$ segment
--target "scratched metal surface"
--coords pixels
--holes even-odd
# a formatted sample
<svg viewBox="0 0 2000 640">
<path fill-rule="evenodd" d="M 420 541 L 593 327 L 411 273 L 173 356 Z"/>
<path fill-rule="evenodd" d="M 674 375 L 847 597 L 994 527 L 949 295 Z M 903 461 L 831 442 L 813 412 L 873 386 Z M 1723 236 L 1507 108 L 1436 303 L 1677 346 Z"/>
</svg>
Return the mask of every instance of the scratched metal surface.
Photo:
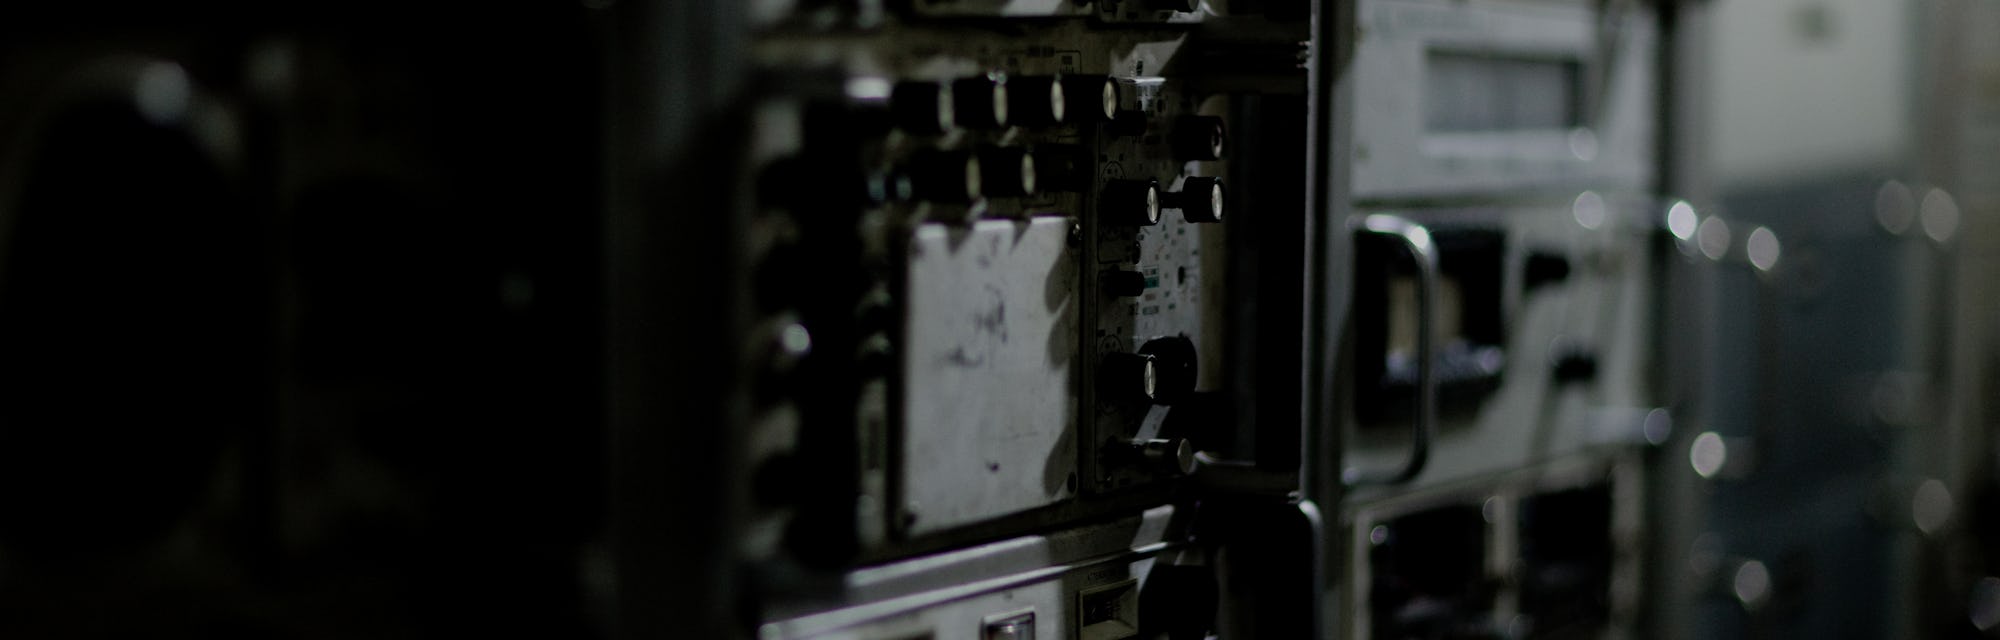
<svg viewBox="0 0 2000 640">
<path fill-rule="evenodd" d="M 927 224 L 916 229 L 909 248 L 907 295 L 909 318 L 905 340 L 901 485 L 908 533 L 917 534 L 959 526 L 1069 499 L 1077 455 L 1075 376 L 1078 351 L 1078 303 L 1076 259 L 1069 245 L 1070 222 L 1062 218 L 1038 218 L 1026 221 L 985 220 L 968 227 Z"/>
</svg>

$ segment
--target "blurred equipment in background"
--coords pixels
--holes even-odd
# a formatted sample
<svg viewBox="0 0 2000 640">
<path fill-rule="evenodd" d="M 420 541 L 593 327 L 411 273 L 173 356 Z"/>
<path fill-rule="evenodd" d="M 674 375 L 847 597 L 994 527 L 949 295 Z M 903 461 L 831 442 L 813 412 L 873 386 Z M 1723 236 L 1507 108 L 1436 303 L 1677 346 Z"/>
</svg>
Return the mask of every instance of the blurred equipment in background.
<svg viewBox="0 0 2000 640">
<path fill-rule="evenodd" d="M 1350 190 L 1344 197 L 1362 222 L 1350 257 L 1352 334 L 1342 355 L 1345 407 L 1336 420 L 1346 446 L 1335 463 L 1352 487 L 1342 504 L 1344 554 L 1329 560 L 1339 603 L 1339 637 L 1621 637 L 1641 632 L 1647 534 L 1645 459 L 1671 428 L 1672 411 L 1656 403 L 1650 366 L 1658 218 L 1670 203 L 1659 194 L 1662 35 L 1658 6 L 1621 2 L 1504 3 L 1374 0 L 1356 3 Z"/>
</svg>

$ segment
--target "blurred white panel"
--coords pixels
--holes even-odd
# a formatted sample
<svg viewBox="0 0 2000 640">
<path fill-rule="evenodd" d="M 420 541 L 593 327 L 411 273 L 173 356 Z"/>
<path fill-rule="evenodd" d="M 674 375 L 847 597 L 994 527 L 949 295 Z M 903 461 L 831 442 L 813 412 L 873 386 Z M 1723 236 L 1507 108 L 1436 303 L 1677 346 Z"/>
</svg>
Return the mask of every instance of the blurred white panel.
<svg viewBox="0 0 2000 640">
<path fill-rule="evenodd" d="M 1708 166 L 1718 187 L 1769 182 L 1828 173 L 1893 166 L 1905 159 L 1915 132 L 1911 120 L 1914 104 L 1912 4 L 1909 0 L 1719 0 L 1715 6 L 1706 74 L 1710 85 Z"/>
</svg>

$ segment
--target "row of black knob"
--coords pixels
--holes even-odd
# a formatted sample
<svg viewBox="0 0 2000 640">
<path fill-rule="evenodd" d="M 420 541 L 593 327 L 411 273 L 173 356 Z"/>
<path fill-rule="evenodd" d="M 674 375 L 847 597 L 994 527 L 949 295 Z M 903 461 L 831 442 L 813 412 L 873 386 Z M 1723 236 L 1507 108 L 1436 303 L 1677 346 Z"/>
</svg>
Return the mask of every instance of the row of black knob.
<svg viewBox="0 0 2000 640">
<path fill-rule="evenodd" d="M 987 197 L 1020 197 L 1043 193 L 1084 191 L 1090 185 L 1094 165 L 1082 148 L 1071 145 L 1052 145 L 1031 150 L 1019 147 L 991 147 L 972 150 L 929 149 L 915 153 L 900 169 L 876 179 L 870 195 L 854 194 L 856 199 L 968 203 Z M 1183 179 L 1180 191 L 1165 192 L 1156 179 L 1114 179 L 1105 183 L 1098 198 L 1101 223 L 1113 226 L 1150 226 L 1160 224 L 1164 210 L 1179 210 L 1189 223 L 1219 223 L 1225 219 L 1227 196 L 1223 183 L 1216 177 L 1192 176 Z M 786 159 L 769 166 L 759 186 L 767 205 L 790 208 L 825 206 L 824 194 L 848 192 L 838 186 L 836 176 L 821 175 L 800 159 Z"/>
<path fill-rule="evenodd" d="M 898 184 L 893 190 L 896 199 L 965 204 L 983 197 L 1017 197 L 1053 192 L 1076 192 L 1084 190 L 1091 180 L 1092 164 L 1080 149 L 1066 144 L 1031 150 L 1015 147 L 992 147 L 973 150 L 924 150 L 913 154 L 901 171 L 890 178 Z M 1105 184 L 1100 195 L 1100 214 L 1105 224 L 1123 226 L 1151 226 L 1160 223 L 1163 210 L 1179 210 L 1189 223 L 1216 223 L 1224 220 L 1227 193 L 1219 178 L 1195 176 L 1183 179 L 1181 191 L 1165 192 L 1155 179 L 1114 179 Z"/>
<path fill-rule="evenodd" d="M 1132 0 L 1132 7 L 1139 10 L 1152 11 L 1163 11 L 1192 12 L 1198 10 L 1199 0 Z M 931 0 L 932 5 L 950 5 L 955 0 Z M 1081 5 L 1086 4 L 1088 0 L 1073 0 L 1074 4 Z M 820 3 L 827 3 L 829 0 L 819 0 Z"/>
<path fill-rule="evenodd" d="M 1087 155 L 1073 145 L 1056 145 L 1031 151 L 1023 147 L 987 147 L 972 149 L 924 149 L 915 152 L 897 167 L 866 179 L 866 189 L 858 186 L 864 176 L 825 170 L 799 157 L 780 159 L 767 166 L 759 180 L 758 191 L 766 206 L 799 209 L 832 205 L 875 204 L 893 201 L 919 201 L 963 204 L 987 197 L 1018 197 L 1050 192 L 1078 192 L 1087 188 L 1092 177 Z"/>
<path fill-rule="evenodd" d="M 949 82 L 907 81 L 894 85 L 890 97 L 890 114 L 894 126 L 910 134 L 937 135 L 956 129 L 999 130 L 1012 126 L 1033 127 L 1104 124 L 1106 133 L 1122 137 L 1143 136 L 1151 126 L 1152 116 L 1144 111 L 1122 109 L 1122 86 L 1111 77 L 1094 75 L 1007 76 L 998 72 Z M 1167 133 L 1175 155 L 1182 160 L 1209 161 L 1223 158 L 1225 131 L 1220 117 L 1187 115 L 1177 118 Z"/>
<path fill-rule="evenodd" d="M 906 182 L 896 195 L 900 198 L 934 202 L 965 203 L 984 197 L 1017 197 L 1065 189 L 1049 188 L 1067 181 L 1046 179 L 1038 164 L 1037 155 L 1022 147 L 991 147 L 974 150 L 922 150 L 913 154 L 897 176 Z"/>
<path fill-rule="evenodd" d="M 1123 226 L 1151 226 L 1160 223 L 1163 209 L 1176 209 L 1181 211 L 1185 220 L 1192 223 L 1222 223 L 1225 212 L 1226 192 L 1220 178 L 1193 176 L 1183 179 L 1181 191 L 1162 192 L 1159 182 L 1153 179 L 1115 179 L 1106 183 L 1100 193 L 1099 210 L 1100 219 L 1104 224 Z"/>
<path fill-rule="evenodd" d="M 1010 126 L 1041 127 L 1109 122 L 1117 115 L 1122 93 L 1118 83 L 1105 75 L 1078 75 L 1009 76 L 997 72 L 945 82 L 908 81 L 895 84 L 889 97 L 894 126 L 912 134 L 937 135 L 954 129 L 995 130 Z"/>
</svg>

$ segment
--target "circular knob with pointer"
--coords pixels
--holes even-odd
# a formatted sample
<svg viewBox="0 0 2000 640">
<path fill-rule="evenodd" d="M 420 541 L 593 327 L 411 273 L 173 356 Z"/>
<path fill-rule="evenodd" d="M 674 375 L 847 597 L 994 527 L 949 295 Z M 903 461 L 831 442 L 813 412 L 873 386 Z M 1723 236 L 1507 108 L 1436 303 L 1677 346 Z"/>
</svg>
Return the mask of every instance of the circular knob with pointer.
<svg viewBox="0 0 2000 640">
<path fill-rule="evenodd" d="M 1106 183 L 1101 190 L 1099 201 L 1099 215 L 1103 224 L 1125 226 L 1156 226 L 1161 220 L 1161 194 L 1158 181 L 1150 179 L 1115 179 Z"/>
<path fill-rule="evenodd" d="M 1129 444 L 1135 451 L 1137 461 L 1155 473 L 1172 476 L 1192 474 L 1196 468 L 1195 449 L 1187 438 L 1166 438 L 1135 441 Z"/>
<path fill-rule="evenodd" d="M 1158 403 L 1159 373 L 1154 356 L 1138 353 L 1112 353 L 1105 356 L 1099 371 L 1099 391 L 1108 401 Z"/>
<path fill-rule="evenodd" d="M 961 127 L 978 130 L 993 130 L 1005 128 L 1009 121 L 1010 104 L 1007 77 L 996 73 L 957 80 L 951 84 L 952 102 L 955 122 Z"/>
<path fill-rule="evenodd" d="M 1191 340 L 1185 336 L 1170 336 L 1150 340 L 1140 347 L 1138 354 L 1152 357 L 1157 371 L 1154 398 L 1155 403 L 1170 405 L 1193 394 L 1197 384 L 1198 369 L 1197 362 L 1197 350 Z"/>
<path fill-rule="evenodd" d="M 1014 197 L 1032 195 L 1038 192 L 1038 177 L 1033 156 L 1020 147 L 992 147 L 980 150 L 977 154 L 982 178 L 982 190 L 987 197 Z"/>
<path fill-rule="evenodd" d="M 1198 176 L 1184 178 L 1181 190 L 1166 194 L 1165 207 L 1180 209 L 1185 220 L 1191 223 L 1218 223 L 1223 221 L 1226 199 L 1226 193 L 1220 178 Z"/>
<path fill-rule="evenodd" d="M 1067 124 L 1087 124 L 1111 121 L 1115 117 L 1122 102 L 1122 91 L 1119 84 L 1110 77 L 1101 75 L 1066 75 L 1058 78 L 1065 104 L 1061 120 Z"/>
<path fill-rule="evenodd" d="M 1219 116 L 1196 116 L 1178 117 L 1169 136 L 1176 158 L 1186 161 L 1211 161 L 1220 159 L 1225 155 L 1226 133 L 1223 121 Z"/>
<path fill-rule="evenodd" d="M 978 156 L 961 150 L 926 150 L 913 154 L 906 168 L 912 194 L 916 199 L 933 202 L 952 203 L 967 203 L 982 197 L 983 172 Z"/>
<path fill-rule="evenodd" d="M 909 81 L 896 84 L 891 90 L 890 101 L 891 117 L 896 127 L 912 134 L 927 135 L 940 134 L 953 129 L 956 125 L 953 90 L 949 85 L 924 81 Z"/>
<path fill-rule="evenodd" d="M 1010 79 L 1007 84 L 1008 115 L 1010 124 L 1023 127 L 1047 127 L 1063 123 L 1068 113 L 1068 92 L 1058 76 L 1018 76 Z"/>
</svg>

